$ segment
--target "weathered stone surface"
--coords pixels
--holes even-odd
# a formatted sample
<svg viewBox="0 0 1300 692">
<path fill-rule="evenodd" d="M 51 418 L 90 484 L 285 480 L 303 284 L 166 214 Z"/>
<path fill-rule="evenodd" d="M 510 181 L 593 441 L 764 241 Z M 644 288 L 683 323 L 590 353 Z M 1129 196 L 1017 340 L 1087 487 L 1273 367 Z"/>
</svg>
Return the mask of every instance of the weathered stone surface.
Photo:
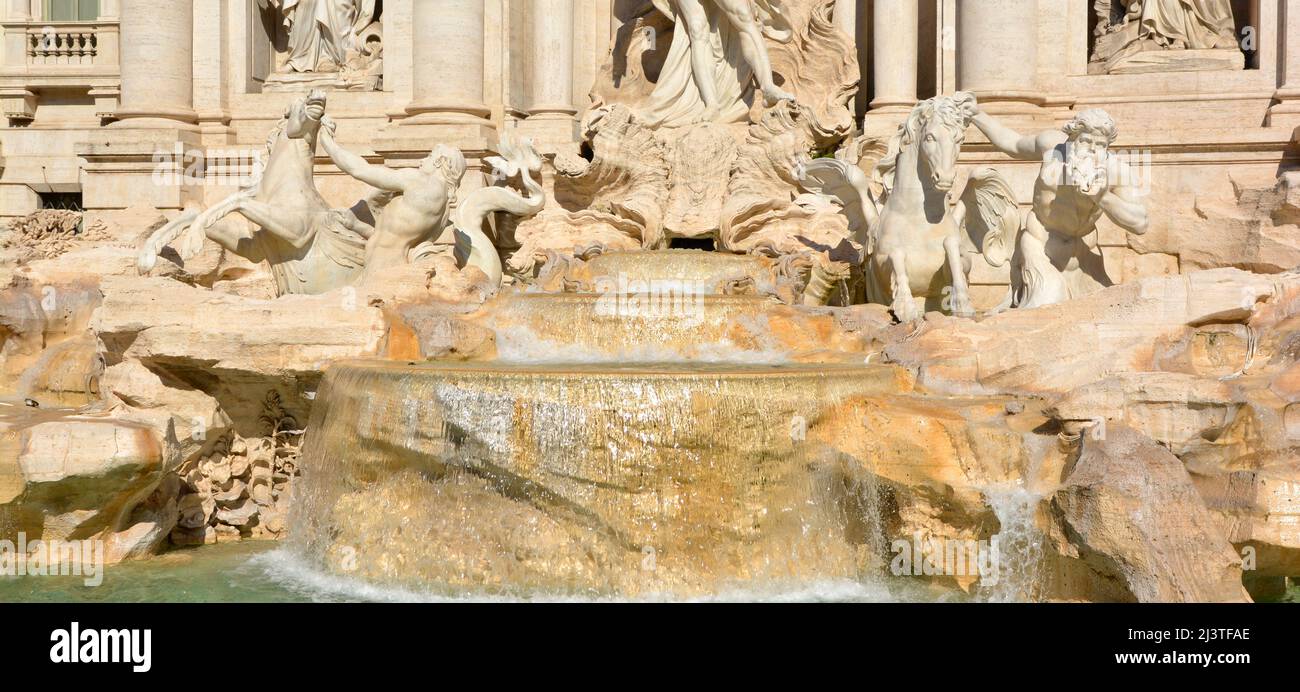
<svg viewBox="0 0 1300 692">
<path fill-rule="evenodd" d="M 221 435 L 232 423 L 217 401 L 203 392 L 179 381 L 164 383 L 161 377 L 137 360 L 126 360 L 105 370 L 101 386 L 104 394 L 116 398 L 131 408 L 136 416 L 149 421 L 158 430 L 174 429 L 179 445 L 179 457 L 186 460 L 201 450 L 207 439 Z"/>
<path fill-rule="evenodd" d="M 1191 452 L 1231 421 L 1243 399 L 1230 382 L 1178 373 L 1150 372 L 1146 373 L 1124 373 L 1077 388 L 1054 403 L 1046 412 L 1052 417 L 1076 428 L 1099 426 L 1096 435 L 1114 425 L 1123 425 L 1134 429 L 1159 442 L 1180 455 Z"/>
<path fill-rule="evenodd" d="M 1234 269 L 1219 269 L 1178 276 L 1151 277 L 1107 289 L 1063 305 L 1027 310 L 1013 310 L 974 321 L 931 314 L 917 331 L 885 348 L 887 358 L 917 370 L 920 383 L 938 389 L 1033 393 L 1065 392 L 1113 374 L 1156 371 L 1156 344 L 1179 341 L 1191 327 L 1212 323 L 1245 322 L 1257 304 L 1278 295 L 1282 288 L 1300 286 L 1300 275 L 1265 276 Z"/>
<path fill-rule="evenodd" d="M 1182 463 L 1167 450 L 1142 435 L 1122 426 L 1109 426 L 1103 440 L 1084 435 L 1079 458 L 1052 499 L 1052 507 L 1060 522 L 1061 534 L 1053 538 L 1064 562 L 1079 562 L 1061 571 L 1086 570 L 1091 581 L 1104 583 L 1106 587 L 1088 589 L 1093 593 L 1109 591 L 1121 599 L 1143 602 L 1213 602 L 1249 600 L 1241 583 L 1241 560 L 1213 515 L 1204 506 Z"/>
<path fill-rule="evenodd" d="M 104 302 L 91 324 L 110 352 L 126 358 L 175 363 L 202 362 L 211 370 L 231 370 L 270 376 L 295 375 L 318 371 L 322 364 L 333 358 L 377 354 L 384 330 L 381 312 L 358 301 L 356 293 L 343 290 L 319 296 L 287 296 L 277 300 L 260 301 L 219 294 L 164 279 L 125 280 L 113 277 L 103 283 Z"/>
<path fill-rule="evenodd" d="M 1164 253 L 1177 255 L 1184 271 L 1222 267 L 1233 267 L 1261 273 L 1279 273 L 1300 266 L 1300 215 L 1296 215 L 1294 204 L 1300 180 L 1294 173 L 1279 177 L 1275 186 L 1267 188 L 1233 180 L 1231 198 L 1196 197 L 1192 214 L 1169 215 L 1148 234 L 1131 238 L 1130 245 L 1140 253 Z"/>
<path fill-rule="evenodd" d="M 391 358 L 401 358 L 430 360 L 438 358 L 461 359 L 489 356 L 495 352 L 495 333 L 491 330 L 464 320 L 458 312 L 464 308 L 455 304 L 400 305 L 389 318 L 390 326 L 387 355 Z"/>
<path fill-rule="evenodd" d="M 324 364 L 334 359 L 376 355 L 382 350 L 386 329 L 382 311 L 365 303 L 352 288 L 318 296 L 287 296 L 273 300 L 259 300 L 227 295 L 165 279 L 109 277 L 103 283 L 104 301 L 91 323 L 112 361 L 138 360 L 160 376 L 215 398 L 235 423 L 252 427 L 268 389 L 282 391 L 290 408 L 304 414 L 309 402 L 303 395 L 313 389 Z"/>
<path fill-rule="evenodd" d="M 34 282 L 32 276 L 25 272 L 12 277 L 8 285 L 0 289 L 0 396 L 29 397 L 49 403 L 82 404 L 97 385 L 94 381 L 102 368 L 93 339 L 87 330 L 88 322 L 99 301 L 99 294 L 93 283 L 80 278 L 52 283 Z"/>
<path fill-rule="evenodd" d="M 31 541 L 37 538 L 69 540 L 104 539 L 106 560 L 110 562 L 151 554 L 176 522 L 175 485 L 166 479 L 171 445 L 145 423 L 120 417 L 77 415 L 25 411 L 0 415 L 5 441 L 0 443 L 0 523 L 13 533 L 24 532 Z"/>
</svg>

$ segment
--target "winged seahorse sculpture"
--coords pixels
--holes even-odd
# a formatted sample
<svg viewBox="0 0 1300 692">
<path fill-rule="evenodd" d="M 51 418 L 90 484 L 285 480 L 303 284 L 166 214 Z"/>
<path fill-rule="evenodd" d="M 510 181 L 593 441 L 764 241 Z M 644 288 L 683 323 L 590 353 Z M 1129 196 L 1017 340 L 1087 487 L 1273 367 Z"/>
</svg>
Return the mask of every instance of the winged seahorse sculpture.
<svg viewBox="0 0 1300 692">
<path fill-rule="evenodd" d="M 928 309 L 942 309 L 957 315 L 973 315 L 968 279 L 974 255 L 980 255 L 993 266 L 1004 266 L 1010 258 L 1009 250 L 1022 219 L 1009 185 L 993 168 L 974 170 L 961 197 L 953 204 L 952 190 L 964 134 L 975 113 L 975 97 L 966 93 L 933 98 L 916 106 L 891 141 L 888 155 L 877 165 L 871 178 L 855 165 L 838 159 L 819 159 L 803 163 L 797 173 L 805 190 L 829 198 L 843 210 L 866 252 L 866 275 L 868 300 L 890 305 L 899 322 L 918 320 Z"/>
</svg>

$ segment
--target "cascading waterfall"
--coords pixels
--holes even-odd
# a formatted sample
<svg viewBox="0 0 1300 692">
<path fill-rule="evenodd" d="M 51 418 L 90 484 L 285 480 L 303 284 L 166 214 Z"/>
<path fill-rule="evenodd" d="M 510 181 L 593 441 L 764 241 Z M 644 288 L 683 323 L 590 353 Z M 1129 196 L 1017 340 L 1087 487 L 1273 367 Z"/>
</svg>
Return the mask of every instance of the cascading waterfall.
<svg viewBox="0 0 1300 692">
<path fill-rule="evenodd" d="M 850 340 L 839 343 L 833 314 L 797 310 L 760 296 L 700 295 L 662 307 L 637 297 L 584 294 L 513 293 L 503 296 L 470 319 L 494 329 L 499 353 L 496 361 L 411 363 L 375 360 L 334 363 L 328 367 L 309 421 L 303 475 L 295 488 L 290 517 L 290 548 L 298 561 L 361 584 L 444 597 L 538 598 L 743 598 L 815 591 L 829 597 L 898 598 L 900 591 L 885 584 L 889 550 L 877 458 L 887 453 L 890 430 L 867 429 L 864 405 L 908 391 L 911 385 L 896 367 L 865 364 Z M 1014 493 L 994 499 L 1006 555 L 1032 555 L 1033 545 Z M 729 284 L 717 263 L 675 253 L 669 265 L 677 280 L 720 286 Z M 602 256 L 603 263 L 652 275 L 655 253 L 632 253 L 636 262 Z M 1009 599 L 1026 583 L 1019 575 L 1005 575 Z M 724 266 L 751 262 L 718 255 Z M 926 588 L 915 579 L 901 590 Z"/>
<path fill-rule="evenodd" d="M 1030 602 L 1039 600 L 1042 590 L 1041 562 L 1043 553 L 1043 535 L 1036 522 L 1036 514 L 1043 497 L 1022 482 L 985 488 L 985 499 L 999 520 L 1001 530 L 993 537 L 997 542 L 997 581 L 983 586 L 981 595 L 991 602 Z"/>
<path fill-rule="evenodd" d="M 294 536 L 306 551 L 337 571 L 352 571 L 370 580 L 406 586 L 431 584 L 508 593 L 524 589 L 598 594 L 712 593 L 732 583 L 858 576 L 868 546 L 845 536 L 840 513 L 853 486 L 820 441 L 854 421 L 834 416 L 835 404 L 851 397 L 881 394 L 894 387 L 888 371 L 868 366 L 789 366 L 778 368 L 678 364 L 636 367 L 570 368 L 492 364 L 400 364 L 356 361 L 330 368 L 312 418 L 307 454 L 313 469 L 295 492 Z"/>
</svg>

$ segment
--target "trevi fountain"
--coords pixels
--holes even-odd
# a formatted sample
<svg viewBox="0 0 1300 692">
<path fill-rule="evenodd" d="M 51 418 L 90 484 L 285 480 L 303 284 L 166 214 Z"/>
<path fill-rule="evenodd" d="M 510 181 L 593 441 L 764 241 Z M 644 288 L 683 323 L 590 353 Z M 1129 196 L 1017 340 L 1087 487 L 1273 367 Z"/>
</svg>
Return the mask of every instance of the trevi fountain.
<svg viewBox="0 0 1300 692">
<path fill-rule="evenodd" d="M 0 576 L 0 600 L 697 600 L 1239 602 L 1300 599 L 1300 156 L 1300 0 L 696 0 L 5 0 L 0 14 L 0 540 L 12 564 L 37 545 L 88 545 L 104 572 L 93 596 L 80 577 Z"/>
</svg>

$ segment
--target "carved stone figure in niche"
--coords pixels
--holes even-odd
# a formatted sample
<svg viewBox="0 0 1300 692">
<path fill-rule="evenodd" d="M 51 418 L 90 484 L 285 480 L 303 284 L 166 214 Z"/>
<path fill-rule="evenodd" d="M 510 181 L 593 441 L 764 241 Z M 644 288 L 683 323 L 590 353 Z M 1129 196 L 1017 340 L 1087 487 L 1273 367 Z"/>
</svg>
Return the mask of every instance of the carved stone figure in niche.
<svg viewBox="0 0 1300 692">
<path fill-rule="evenodd" d="M 746 120 L 750 108 L 747 98 L 752 82 L 756 82 L 768 106 L 783 100 L 793 101 L 796 97 L 776 86 L 765 37 L 783 43 L 790 40 L 792 32 L 781 6 L 781 0 L 654 0 L 654 7 L 678 25 L 654 93 L 642 114 L 647 125 L 673 127 L 702 122 L 740 122 Z"/>
<path fill-rule="evenodd" d="M 302 90 L 321 87 L 337 89 L 372 90 L 379 88 L 376 72 L 382 70 L 382 29 L 378 21 L 381 10 L 380 0 L 264 0 L 275 10 L 287 33 L 284 42 L 285 60 L 279 71 L 267 80 L 266 89 L 273 91 Z"/>
<path fill-rule="evenodd" d="M 1136 174 L 1108 150 L 1118 135 L 1114 121 L 1105 111 L 1094 109 L 1081 112 L 1061 130 L 1050 130 L 1034 136 L 1020 136 L 981 110 L 972 121 L 999 151 L 1019 160 L 1043 162 L 1035 184 L 1032 210 L 1021 229 L 1012 260 L 1011 289 L 1007 307 L 1030 308 L 1059 303 L 1112 285 L 1093 235 L 1103 214 L 1128 233 L 1144 234 L 1149 226 L 1148 212 L 1135 182 Z"/>
<path fill-rule="evenodd" d="M 855 127 L 852 104 L 861 75 L 852 40 L 835 26 L 836 0 L 748 0 L 741 4 L 695 0 L 691 3 L 618 0 L 612 4 L 620 23 L 607 62 L 594 81 L 591 107 L 582 118 L 583 153 L 562 153 L 555 158 L 554 205 L 514 229 L 514 244 L 505 249 L 509 272 L 524 282 L 538 277 L 555 257 L 575 256 L 598 244 L 608 251 L 664 248 L 677 239 L 711 240 L 723 251 L 782 257 L 839 247 L 849 234 L 846 221 L 835 209 L 809 209 L 796 201 L 800 194 L 792 163 L 812 151 L 834 151 Z M 692 36 L 683 13 L 688 6 L 704 12 L 703 33 L 695 35 L 697 46 L 712 46 L 704 72 L 730 91 L 713 91 L 718 116 L 705 123 L 708 110 L 692 64 Z M 754 49 L 762 45 L 766 52 L 758 79 L 746 60 L 737 23 L 741 19 Z M 768 91 L 775 104 L 761 110 L 753 100 L 771 73 L 781 89 Z"/>
<path fill-rule="evenodd" d="M 1121 0 L 1097 0 L 1095 7 L 1097 14 L 1096 40 L 1090 73 L 1134 73 L 1139 72 L 1244 69 L 1244 57 L 1237 39 L 1231 0 L 1133 0 L 1126 3 Z"/>
<path fill-rule="evenodd" d="M 383 48 L 382 31 L 374 24 L 372 30 L 363 35 L 360 51 L 348 60 L 344 73 L 353 90 L 370 91 L 378 91 L 383 89 Z"/>
</svg>

